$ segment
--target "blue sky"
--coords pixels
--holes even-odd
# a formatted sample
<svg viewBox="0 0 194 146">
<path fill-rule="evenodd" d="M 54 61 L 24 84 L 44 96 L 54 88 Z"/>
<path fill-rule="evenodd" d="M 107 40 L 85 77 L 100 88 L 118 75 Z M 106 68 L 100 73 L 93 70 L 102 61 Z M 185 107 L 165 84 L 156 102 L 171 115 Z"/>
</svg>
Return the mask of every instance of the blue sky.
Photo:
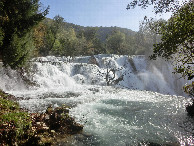
<svg viewBox="0 0 194 146">
<path fill-rule="evenodd" d="M 128 10 L 126 10 L 127 5 L 131 0 L 40 0 L 44 7 L 50 6 L 49 14 L 47 16 L 48 18 L 52 18 L 58 14 L 63 17 L 65 21 L 83 26 L 115 26 L 132 29 L 132 30 L 137 31 L 138 31 L 139 27 L 139 21 L 143 20 L 144 16 L 148 16 L 155 17 L 151 7 L 145 10 L 142 10 L 142 9 L 138 7 L 134 9 Z M 166 14 L 162 16 L 163 18 L 168 19 L 170 15 Z"/>
</svg>

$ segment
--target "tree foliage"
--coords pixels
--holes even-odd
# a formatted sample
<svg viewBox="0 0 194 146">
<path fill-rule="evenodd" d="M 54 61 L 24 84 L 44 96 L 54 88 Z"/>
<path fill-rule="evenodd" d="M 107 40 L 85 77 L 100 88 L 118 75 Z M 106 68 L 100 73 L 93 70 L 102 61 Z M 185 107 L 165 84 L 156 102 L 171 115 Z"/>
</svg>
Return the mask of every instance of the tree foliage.
<svg viewBox="0 0 194 146">
<path fill-rule="evenodd" d="M 125 34 L 120 32 L 121 31 L 115 31 L 117 32 L 113 32 L 113 34 L 108 36 L 107 41 L 106 39 L 106 44 L 107 48 L 111 54 L 123 54 L 123 51 L 125 47 L 124 48 L 125 42 Z"/>
<path fill-rule="evenodd" d="M 136 6 L 140 6 L 141 8 L 146 9 L 149 5 L 153 5 L 154 7 L 154 11 L 157 15 L 158 13 L 171 12 L 176 12 L 181 6 L 190 1 L 193 1 L 191 0 L 134 0 L 127 5 L 127 10 L 132 8 L 132 9 L 136 7 Z"/>
<path fill-rule="evenodd" d="M 163 19 L 157 20 L 151 19 L 147 19 L 147 17 L 146 16 L 142 22 L 140 22 L 139 29 L 139 30 L 136 35 L 137 35 L 136 38 L 136 46 L 137 44 L 136 48 L 138 48 L 136 52 L 136 54 L 138 54 L 151 55 L 153 52 L 153 44 L 155 44 L 159 42 L 160 42 L 161 36 L 162 35 L 156 33 L 158 32 L 152 27 L 158 24 L 158 22 L 162 22 L 164 21 Z"/>
<path fill-rule="evenodd" d="M 58 15 L 56 15 L 53 19 L 53 21 L 45 20 L 43 24 L 37 28 L 41 30 L 41 32 L 38 32 L 42 34 L 42 36 L 41 38 L 37 38 L 36 36 L 36 41 L 41 42 L 43 43 L 41 44 L 43 45 L 39 46 L 39 54 L 42 56 L 46 56 L 52 54 L 52 51 L 57 49 L 55 48 L 60 46 L 57 46 L 58 36 L 59 32 L 63 31 L 62 30 L 62 28 L 64 24 L 63 21 L 64 23 L 64 18 Z M 36 35 L 36 32 L 33 33 Z"/>
<path fill-rule="evenodd" d="M 58 15 L 56 15 L 53 20 L 54 20 L 54 21 L 53 25 L 50 26 L 50 30 L 49 28 L 51 34 L 49 35 L 51 36 L 50 41 L 51 45 L 49 47 L 51 48 L 48 50 L 52 50 L 56 41 L 57 37 L 57 35 L 61 29 L 62 26 L 64 21 L 64 18 Z"/>
<path fill-rule="evenodd" d="M 42 22 L 40 23 L 38 23 L 40 24 L 36 26 L 33 32 L 33 37 L 35 48 L 35 50 L 33 52 L 33 56 L 35 57 L 39 56 L 42 48 L 44 48 L 45 44 L 44 40 L 45 42 L 46 30 L 47 29 L 45 24 Z"/>
<path fill-rule="evenodd" d="M 72 28 L 68 30 L 63 30 L 63 33 L 59 35 L 59 37 L 57 41 L 56 42 L 55 50 L 53 51 L 55 51 L 57 55 L 66 56 L 74 56 L 78 55 L 77 53 L 79 52 L 78 41 L 76 35 L 76 34 L 73 28 Z"/>
<path fill-rule="evenodd" d="M 49 55 L 64 56 L 70 56 L 87 55 L 104 54 L 113 53 L 111 54 L 136 55 L 134 54 L 142 55 L 151 51 L 150 47 L 154 44 L 150 40 L 152 35 L 148 35 L 148 30 L 146 27 L 142 29 L 143 31 L 136 32 L 126 29 L 115 27 L 84 27 L 72 24 L 65 22 L 61 16 L 57 16 L 53 19 L 46 19 L 39 24 L 35 29 L 33 33 L 36 50 L 32 53 L 37 56 L 45 56 Z M 139 37 L 138 33 L 141 33 L 142 37 Z M 55 21 L 59 18 L 59 19 L 63 21 Z M 142 44 L 139 42 L 144 42 Z"/>
<path fill-rule="evenodd" d="M 187 93 L 189 96 L 194 97 L 194 81 L 192 81 L 192 83 L 183 87 L 183 88 L 186 94 Z"/>
<path fill-rule="evenodd" d="M 194 4 L 193 0 L 185 0 L 181 1 L 177 0 L 134 0 L 128 5 L 127 9 L 133 8 L 136 6 L 140 6 L 143 8 L 149 7 L 148 6 L 153 4 L 156 15 L 158 13 L 169 12 L 169 11 L 173 12 L 173 14 L 169 20 L 165 22 L 163 21 L 157 21 L 159 22 L 152 24 L 154 23 L 149 22 L 151 25 L 153 30 L 154 30 L 159 34 L 161 35 L 161 42 L 155 44 L 154 47 L 154 53 L 151 57 L 151 59 L 155 59 L 160 56 L 169 59 L 173 60 L 173 62 L 175 66 L 175 73 L 179 73 L 184 77 L 190 80 L 194 78 L 194 49 L 193 45 L 194 35 Z"/>
<path fill-rule="evenodd" d="M 158 32 L 162 35 L 161 42 L 157 44 L 154 45 L 154 54 L 150 58 L 155 59 L 159 56 L 169 59 L 170 59 L 174 60 L 175 68 L 176 73 L 181 73 L 183 77 L 187 77 L 188 81 L 194 78 L 194 41 L 193 43 L 194 37 L 194 19 L 193 21 L 194 15 L 194 2 L 189 2 L 191 3 L 186 4 L 175 13 L 168 21 L 164 23 L 160 23 L 157 27 L 161 27 L 160 28 Z"/>
<path fill-rule="evenodd" d="M 43 20 L 45 16 L 48 12 L 48 7 L 45 11 L 41 12 L 39 11 L 40 3 L 39 5 L 39 0 L 1 0 L 0 5 L 0 45 L 0 51 L 2 56 L 2 60 L 5 66 L 9 66 L 14 69 L 22 67 L 25 63 L 29 56 L 31 50 L 34 48 L 32 34 L 32 30 L 36 24 L 37 25 L 41 20 Z"/>
</svg>

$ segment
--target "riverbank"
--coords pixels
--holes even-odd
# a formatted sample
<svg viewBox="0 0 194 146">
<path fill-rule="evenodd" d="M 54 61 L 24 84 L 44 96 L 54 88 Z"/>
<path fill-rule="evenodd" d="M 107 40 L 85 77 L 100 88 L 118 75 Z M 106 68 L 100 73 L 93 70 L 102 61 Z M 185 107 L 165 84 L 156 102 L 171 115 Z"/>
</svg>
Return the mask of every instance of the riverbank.
<svg viewBox="0 0 194 146">
<path fill-rule="evenodd" d="M 69 109 L 64 105 L 60 107 L 54 109 L 50 106 L 45 113 L 30 113 L 26 110 L 21 108 L 17 102 L 17 98 L 0 90 L 0 145 L 29 145 L 27 144 L 36 145 L 53 145 L 60 141 L 66 142 L 70 139 L 72 135 L 80 133 L 83 129 L 83 125 L 81 125 L 75 122 L 75 119 L 69 116 Z"/>
</svg>

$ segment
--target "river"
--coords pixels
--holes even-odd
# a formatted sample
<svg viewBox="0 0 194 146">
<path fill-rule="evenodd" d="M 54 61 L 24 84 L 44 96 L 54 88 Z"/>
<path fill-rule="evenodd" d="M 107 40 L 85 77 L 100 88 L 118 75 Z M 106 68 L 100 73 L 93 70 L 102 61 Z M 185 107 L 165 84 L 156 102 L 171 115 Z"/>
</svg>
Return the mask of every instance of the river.
<svg viewBox="0 0 194 146">
<path fill-rule="evenodd" d="M 31 87 L 26 85 L 15 71 L 8 69 L 1 68 L 0 72 L 2 75 L 0 78 L 0 88 L 18 97 L 19 103 L 23 108 L 27 108 L 31 112 L 44 112 L 49 105 L 56 107 L 60 106 L 64 104 L 70 107 L 70 114 L 76 118 L 76 121 L 84 125 L 84 132 L 87 136 L 83 138 L 77 138 L 77 142 L 72 142 L 72 145 L 98 145 L 103 146 L 116 145 L 120 146 L 149 145 L 192 145 L 194 142 L 193 133 L 194 120 L 186 115 L 185 107 L 190 101 L 182 91 L 182 86 L 187 82 L 176 75 L 172 74 L 173 68 L 169 63 L 162 60 L 155 61 L 151 61 L 144 56 L 129 56 L 107 55 L 97 55 L 92 57 L 88 56 L 84 56 L 72 58 L 68 57 L 57 57 L 51 56 L 35 58 L 32 60 L 31 69 L 34 73 L 32 77 L 26 76 L 35 82 L 39 86 Z"/>
</svg>

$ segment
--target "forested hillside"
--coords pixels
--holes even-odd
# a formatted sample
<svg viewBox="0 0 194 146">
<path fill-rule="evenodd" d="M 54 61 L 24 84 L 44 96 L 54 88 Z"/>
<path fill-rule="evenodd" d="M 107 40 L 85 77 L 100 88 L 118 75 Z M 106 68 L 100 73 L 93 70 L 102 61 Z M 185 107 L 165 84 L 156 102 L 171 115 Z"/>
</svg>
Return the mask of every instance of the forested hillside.
<svg viewBox="0 0 194 146">
<path fill-rule="evenodd" d="M 116 27 L 85 27 L 66 22 L 61 16 L 56 16 L 52 19 L 47 18 L 40 23 L 35 29 L 34 33 L 34 37 L 36 48 L 34 52 L 34 56 L 45 56 L 49 55 L 64 56 L 92 55 L 99 54 L 109 53 L 113 54 L 132 55 L 141 55 L 150 54 L 153 49 L 152 47 L 154 42 L 159 41 L 159 36 L 149 30 L 151 29 L 146 25 L 140 25 L 140 31 L 136 32 L 129 29 Z"/>
</svg>

